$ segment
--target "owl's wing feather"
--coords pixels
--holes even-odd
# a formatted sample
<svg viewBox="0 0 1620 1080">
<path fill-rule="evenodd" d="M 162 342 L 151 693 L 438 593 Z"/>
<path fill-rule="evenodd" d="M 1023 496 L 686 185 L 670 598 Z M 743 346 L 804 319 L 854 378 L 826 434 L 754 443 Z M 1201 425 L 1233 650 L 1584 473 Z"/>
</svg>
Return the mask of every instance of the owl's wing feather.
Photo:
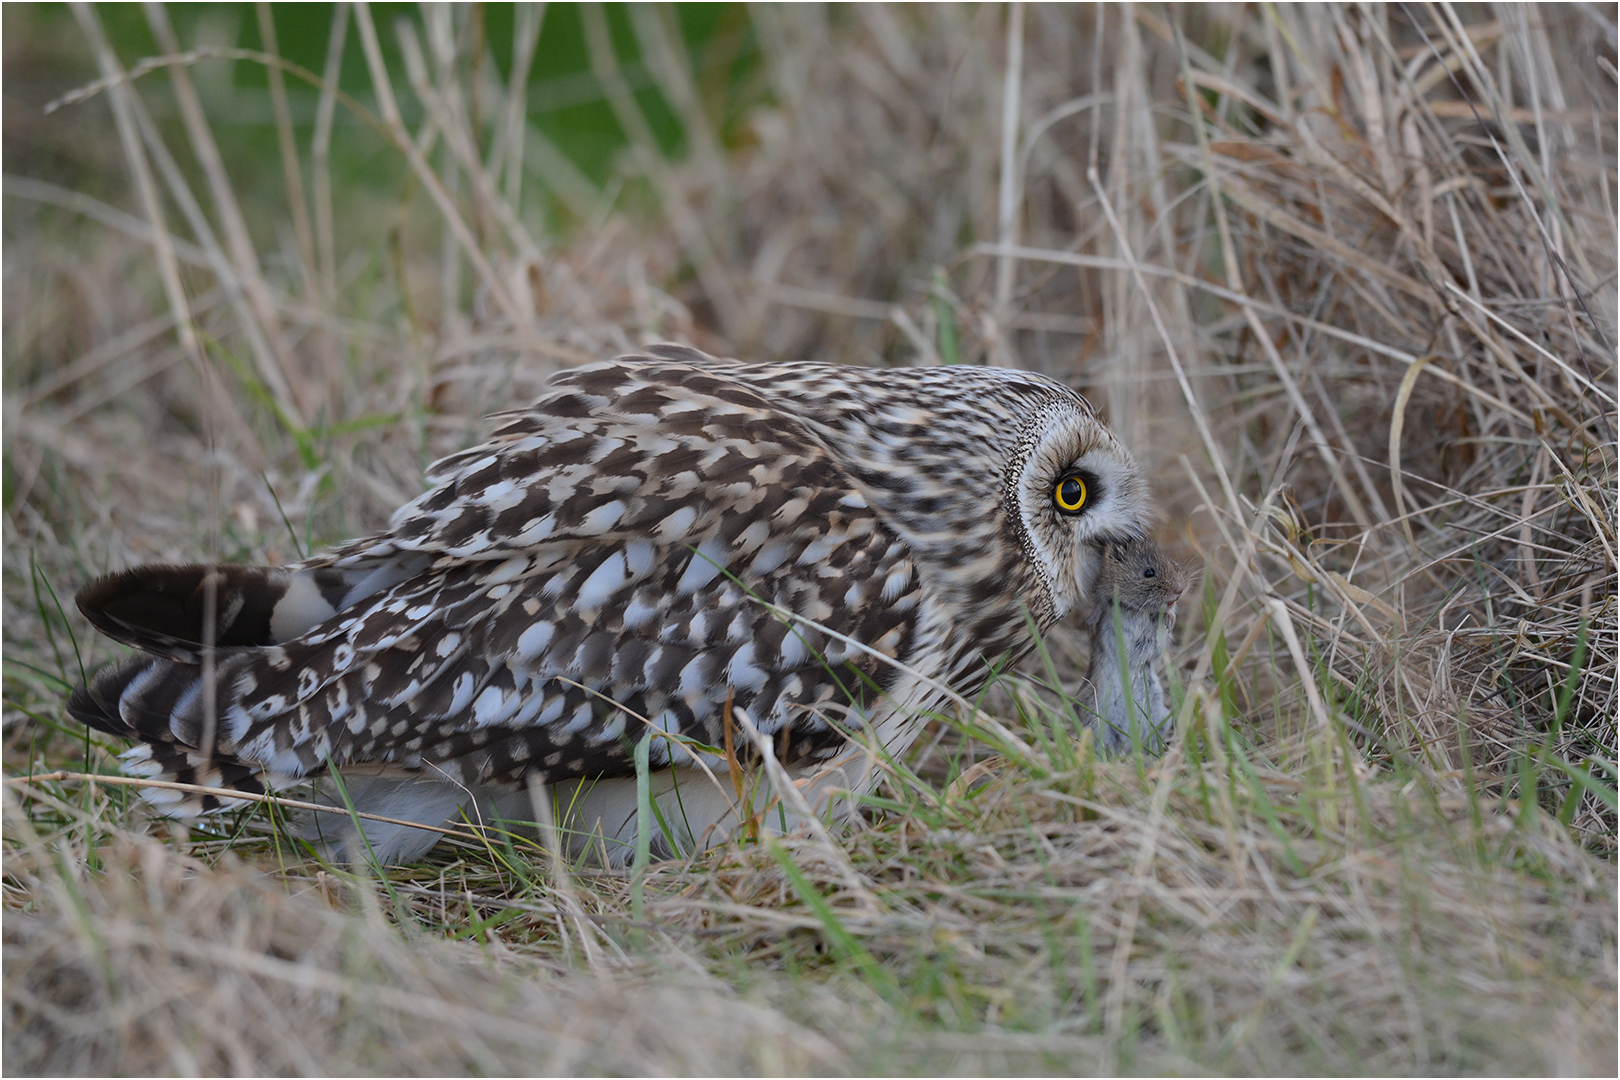
<svg viewBox="0 0 1620 1080">
<path fill-rule="evenodd" d="M 568 373 L 532 409 L 509 415 L 489 441 L 435 465 L 438 486 L 397 512 L 387 532 L 285 571 L 219 567 L 215 591 L 245 596 L 217 649 L 215 757 L 275 773 L 304 775 L 335 764 L 385 761 L 467 782 L 512 781 L 534 770 L 549 778 L 623 773 L 645 723 L 716 746 L 727 692 L 766 730 L 786 730 L 789 753 L 812 757 L 843 740 L 836 722 L 886 678 L 880 663 L 819 632 L 785 623 L 756 599 L 815 620 L 892 657 L 903 655 L 921 599 L 911 553 L 882 523 L 824 444 L 795 418 L 715 369 L 661 360 L 604 365 Z M 206 725 L 195 649 L 173 645 L 202 639 L 195 606 L 143 622 L 138 596 L 199 589 L 207 570 L 152 569 L 139 589 L 91 587 L 121 598 L 95 605 L 126 641 L 161 653 L 110 668 L 75 697 L 69 708 L 85 722 L 161 745 L 196 748 Z M 653 760 L 674 761 L 682 753 L 661 740 Z M 299 627 L 288 597 L 303 596 Z"/>
<path fill-rule="evenodd" d="M 352 561 L 399 551 L 428 552 L 442 559 L 488 561 L 562 541 L 677 537 L 702 532 L 718 513 L 752 514 L 786 485 L 810 489 L 827 482 L 847 493 L 851 487 L 847 472 L 834 461 L 823 441 L 798 419 L 772 404 L 760 391 L 725 376 L 724 369 L 647 360 L 596 365 L 562 373 L 532 408 L 507 415 L 488 441 L 436 462 L 428 471 L 434 487 L 399 510 L 382 536 L 349 544 L 325 561 L 340 567 Z"/>
</svg>

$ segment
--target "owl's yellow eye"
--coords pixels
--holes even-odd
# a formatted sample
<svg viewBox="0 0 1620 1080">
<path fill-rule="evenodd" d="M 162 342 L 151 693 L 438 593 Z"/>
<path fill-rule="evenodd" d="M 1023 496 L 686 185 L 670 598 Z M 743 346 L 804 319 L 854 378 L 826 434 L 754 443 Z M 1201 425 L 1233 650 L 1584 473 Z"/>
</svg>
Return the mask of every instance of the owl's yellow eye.
<svg viewBox="0 0 1620 1080">
<path fill-rule="evenodd" d="M 1084 509 L 1089 497 L 1088 485 L 1082 477 L 1070 474 L 1059 479 L 1054 489 L 1053 499 L 1056 506 L 1062 513 L 1075 514 Z"/>
</svg>

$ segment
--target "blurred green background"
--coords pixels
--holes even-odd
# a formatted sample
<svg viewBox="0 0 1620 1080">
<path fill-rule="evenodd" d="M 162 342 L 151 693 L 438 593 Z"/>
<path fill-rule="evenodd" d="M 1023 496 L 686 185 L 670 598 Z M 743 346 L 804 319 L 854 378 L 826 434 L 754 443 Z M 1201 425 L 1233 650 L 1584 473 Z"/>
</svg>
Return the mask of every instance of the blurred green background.
<svg viewBox="0 0 1620 1080">
<path fill-rule="evenodd" d="M 4 166 L 6 173 L 43 179 L 104 198 L 125 186 L 125 172 L 105 95 L 45 115 L 46 104 L 100 76 L 93 53 L 72 11 L 64 4 L 4 4 Z M 528 122 L 600 190 L 612 187 L 628 140 L 593 69 L 579 5 L 540 5 L 541 29 L 528 80 Z M 769 98 L 769 87 L 746 4 L 680 3 L 672 7 L 679 42 L 688 52 L 700 103 L 723 148 L 734 149 L 749 141 L 746 113 Z M 241 199 L 280 198 L 282 178 L 267 68 L 252 62 L 210 57 L 189 65 Z M 688 151 L 685 127 L 655 86 L 628 6 L 610 3 L 603 9 L 622 76 L 665 155 L 678 160 Z M 341 104 L 336 112 L 332 152 L 334 187 L 341 192 L 393 190 L 408 182 L 405 162 Z M 182 48 L 266 49 L 259 4 L 175 4 L 166 9 Z M 470 87 L 492 79 L 504 86 L 512 75 L 517 4 L 475 4 L 454 21 L 455 32 L 470 38 L 459 54 L 488 69 L 467 72 Z M 319 76 L 325 68 L 339 4 L 267 4 L 276 53 Z M 422 32 L 422 9 L 416 4 L 384 3 L 370 6 L 397 100 L 408 124 L 417 127 L 424 108 L 411 89 L 395 26 L 403 20 Z M 157 44 L 143 4 L 95 4 L 93 8 L 125 68 L 166 52 Z M 375 110 L 372 82 L 353 18 L 346 18 L 339 89 Z M 550 233 L 565 231 L 578 215 L 530 177 L 524 195 L 527 223 Z M 307 154 L 320 94 L 314 86 L 288 73 L 289 110 L 301 152 Z M 160 125 L 179 125 L 164 73 L 143 75 L 140 88 Z M 475 126 L 482 126 L 485 152 L 498 117 L 480 115 L 481 101 L 468 102 Z"/>
</svg>

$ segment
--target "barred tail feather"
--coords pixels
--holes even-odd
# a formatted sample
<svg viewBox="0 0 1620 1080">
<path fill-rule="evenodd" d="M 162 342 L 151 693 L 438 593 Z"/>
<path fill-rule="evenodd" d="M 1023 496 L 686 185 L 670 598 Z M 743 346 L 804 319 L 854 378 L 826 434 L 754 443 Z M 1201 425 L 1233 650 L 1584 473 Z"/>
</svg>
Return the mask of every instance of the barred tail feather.
<svg viewBox="0 0 1620 1080">
<path fill-rule="evenodd" d="M 263 795 L 265 786 L 256 770 L 240 762 L 217 758 L 205 758 L 174 744 L 143 743 L 120 756 L 122 770 L 127 776 Z M 165 817 L 188 818 L 235 809 L 245 805 L 245 801 L 214 794 L 183 791 L 170 788 L 143 788 L 141 798 Z"/>
<path fill-rule="evenodd" d="M 102 670 L 70 697 L 67 707 L 70 715 L 87 726 L 123 738 L 143 740 L 121 756 L 122 770 L 128 776 L 263 794 L 265 789 L 260 769 L 236 759 L 219 756 L 207 757 L 198 752 L 205 739 L 205 720 L 201 705 L 202 678 L 200 668 L 161 657 L 139 656 Z M 243 803 L 218 796 L 182 792 L 171 789 L 143 788 L 141 798 L 166 816 L 189 817 L 238 807 Z"/>
<path fill-rule="evenodd" d="M 281 648 L 346 608 L 418 572 L 430 557 L 414 553 L 348 557 L 344 566 L 148 565 L 102 578 L 78 592 L 76 602 L 90 622 L 109 637 L 142 650 L 142 654 L 104 668 L 73 693 L 66 706 L 70 715 L 90 728 L 143 743 L 122 756 L 127 775 L 263 794 L 266 764 L 236 758 L 228 752 L 245 721 L 239 705 L 241 676 L 281 652 Z M 146 789 L 144 799 L 170 816 L 188 816 L 226 809 L 232 803 L 217 796 L 193 796 L 167 789 Z M 214 700 L 205 693 L 203 659 L 212 644 Z"/>
<path fill-rule="evenodd" d="M 86 725 L 119 737 L 177 743 L 198 749 L 217 738 L 219 731 L 209 732 L 201 666 L 161 657 L 137 656 L 103 669 L 69 698 L 68 714 Z M 215 666 L 215 686 L 227 687 L 246 656 L 225 657 Z"/>
</svg>

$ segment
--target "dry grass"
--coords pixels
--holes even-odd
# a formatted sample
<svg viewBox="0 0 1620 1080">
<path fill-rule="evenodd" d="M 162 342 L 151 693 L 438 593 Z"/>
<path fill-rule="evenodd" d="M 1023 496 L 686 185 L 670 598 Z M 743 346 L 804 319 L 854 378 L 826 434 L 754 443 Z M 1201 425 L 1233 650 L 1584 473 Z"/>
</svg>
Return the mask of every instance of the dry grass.
<svg viewBox="0 0 1620 1080">
<path fill-rule="evenodd" d="M 102 154 L 131 181 L 49 184 L 49 125 L 9 118 L 5 185 L 5 1049 L 12 1072 L 887 1072 L 1610 1073 L 1616 1071 L 1616 84 L 1613 12 L 1584 6 L 748 9 L 759 83 L 737 87 L 684 47 L 666 9 L 635 13 L 638 64 L 621 61 L 593 7 L 580 13 L 596 85 L 629 135 L 615 178 L 602 188 L 572 167 L 515 109 L 468 13 L 430 10 L 400 26 L 345 25 L 371 59 L 374 125 L 338 125 L 389 163 L 385 181 L 334 172 L 314 130 L 288 123 L 304 170 L 272 199 L 205 150 L 230 82 L 214 56 L 120 81 L 109 51 L 92 99 L 54 114 L 125 156 Z M 179 832 L 132 809 L 128 790 L 26 775 L 67 768 L 112 771 L 112 748 L 63 722 L 66 684 L 112 655 L 88 639 L 67 595 L 96 573 L 148 560 L 286 559 L 380 524 L 436 455 L 467 445 L 482 413 L 532 395 L 550 370 L 671 336 L 726 354 L 867 363 L 1004 362 L 1053 372 L 1087 389 L 1155 477 L 1168 538 L 1206 562 L 1203 611 L 1184 614 L 1177 672 L 1187 689 L 1178 739 L 1161 763 L 1100 762 L 1078 744 L 1062 692 L 1084 671 L 1073 635 L 1059 632 L 991 701 L 999 722 L 954 718 L 883 791 L 868 820 L 831 841 L 804 839 L 735 849 L 628 878 L 554 866 L 525 845 L 454 846 L 385 880 L 348 876 L 307 858 L 264 816 Z M 668 107 L 684 149 L 670 156 L 651 129 L 649 85 Z M 394 70 L 397 106 L 379 75 L 379 34 L 412 61 Z M 6 34 L 8 73 L 20 70 L 18 34 Z"/>
</svg>

